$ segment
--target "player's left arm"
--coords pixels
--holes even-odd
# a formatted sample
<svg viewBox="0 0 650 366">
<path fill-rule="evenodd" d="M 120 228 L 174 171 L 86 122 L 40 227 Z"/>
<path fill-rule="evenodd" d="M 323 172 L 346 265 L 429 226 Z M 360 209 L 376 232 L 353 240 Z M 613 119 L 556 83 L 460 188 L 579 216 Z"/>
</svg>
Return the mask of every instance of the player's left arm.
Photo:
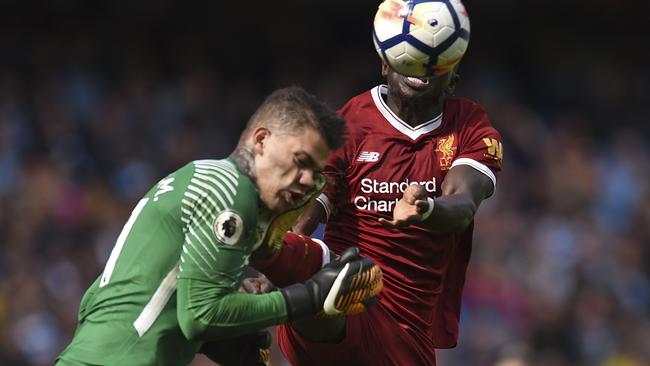
<svg viewBox="0 0 650 366">
<path fill-rule="evenodd" d="M 180 328 L 187 339 L 205 341 L 246 334 L 289 320 L 286 302 L 279 292 L 258 295 L 242 293 L 238 291 L 250 253 L 250 244 L 252 240 L 256 214 L 254 202 L 250 198 L 255 192 L 247 180 L 238 178 L 236 171 L 223 163 L 213 163 L 195 162 L 195 170 L 184 191 L 180 205 L 181 220 L 184 224 L 183 230 L 185 234 L 180 259 L 176 291 L 177 317 Z"/>
<path fill-rule="evenodd" d="M 477 108 L 464 130 L 459 132 L 458 145 L 459 154 L 454 160 L 449 171 L 442 182 L 440 197 L 429 197 L 423 186 L 415 185 L 408 187 L 394 208 L 392 220 L 379 219 L 382 224 L 387 227 L 396 228 L 417 224 L 428 227 L 438 232 L 456 232 L 464 230 L 472 221 L 482 201 L 492 195 L 496 188 L 496 178 L 501 169 L 503 151 L 500 134 L 493 128 L 482 109 Z"/>
<path fill-rule="evenodd" d="M 275 285 L 279 287 L 284 287 L 296 283 L 305 281 L 330 262 L 331 252 L 323 241 L 287 231 L 282 238 L 282 245 L 270 257 L 253 259 L 250 263 L 251 266 L 262 273 Z M 300 266 L 295 264 L 300 262 Z M 262 279 L 261 283 L 265 283 Z"/>
<path fill-rule="evenodd" d="M 184 225 L 185 238 L 180 256 L 176 289 L 176 304 L 178 324 L 183 334 L 188 340 L 207 341 L 247 334 L 269 326 L 321 314 L 329 315 L 354 314 L 364 310 L 382 287 L 381 271 L 370 259 L 359 257 L 358 248 L 348 248 L 353 251 L 332 262 L 302 283 L 295 284 L 273 292 L 262 294 L 242 293 L 238 291 L 251 253 L 257 212 L 254 205 L 256 201 L 248 199 L 256 196 L 252 184 L 245 180 L 235 180 L 234 172 L 217 164 L 212 165 L 214 174 L 210 178 L 198 170 L 202 163 L 197 163 L 197 169 L 184 194 L 181 203 L 181 219 Z M 230 174 L 231 180 L 222 176 Z"/>
<path fill-rule="evenodd" d="M 395 228 L 404 227 L 415 224 L 424 225 L 438 232 L 454 232 L 461 231 L 469 225 L 482 201 L 491 195 L 495 185 L 486 175 L 467 165 L 459 165 L 451 169 L 442 184 L 442 195 L 435 199 L 427 197 L 424 187 L 417 185 L 411 185 L 406 189 L 402 198 L 395 206 L 392 220 L 379 219 L 384 226 Z"/>
</svg>

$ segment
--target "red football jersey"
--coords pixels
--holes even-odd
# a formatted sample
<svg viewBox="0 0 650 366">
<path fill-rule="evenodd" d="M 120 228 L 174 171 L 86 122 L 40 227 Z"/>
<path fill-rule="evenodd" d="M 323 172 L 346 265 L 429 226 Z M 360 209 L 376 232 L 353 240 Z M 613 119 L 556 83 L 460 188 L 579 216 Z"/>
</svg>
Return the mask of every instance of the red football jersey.
<svg viewBox="0 0 650 366">
<path fill-rule="evenodd" d="M 388 108 L 385 101 L 387 86 L 381 85 L 350 100 L 340 111 L 347 121 L 349 135 L 345 145 L 331 156 L 325 170 L 331 183 L 319 200 L 326 208 L 328 215 L 334 210 L 325 228 L 325 240 L 329 247 L 339 253 L 350 245 L 357 245 L 363 254 L 373 259 L 383 270 L 385 287 L 378 300 L 403 327 L 417 333 L 418 338 L 432 340 L 436 348 L 453 347 L 457 341 L 462 289 L 471 249 L 473 224 L 462 232 L 451 234 L 439 234 L 418 225 L 399 230 L 385 228 L 377 221 L 381 217 L 391 220 L 393 207 L 409 184 L 416 183 L 422 184 L 432 198 L 441 194 L 441 184 L 447 172 L 456 165 L 469 165 L 489 177 L 495 185 L 502 158 L 501 137 L 491 124 L 484 110 L 477 104 L 463 98 L 447 98 L 441 115 L 416 127 L 409 126 Z"/>
</svg>

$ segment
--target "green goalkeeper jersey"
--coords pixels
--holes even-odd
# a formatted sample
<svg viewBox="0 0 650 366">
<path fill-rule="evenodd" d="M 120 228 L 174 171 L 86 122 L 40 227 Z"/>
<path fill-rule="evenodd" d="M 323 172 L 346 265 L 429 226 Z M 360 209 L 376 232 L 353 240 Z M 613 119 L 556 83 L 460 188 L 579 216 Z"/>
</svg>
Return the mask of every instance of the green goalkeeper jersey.
<svg viewBox="0 0 650 366">
<path fill-rule="evenodd" d="M 90 287 L 81 300 L 77 330 L 71 343 L 57 359 L 57 365 L 185 365 L 190 362 L 204 341 L 240 335 L 287 321 L 286 303 L 279 291 L 258 295 L 238 292 L 248 260 L 259 238 L 258 197 L 254 184 L 228 160 L 201 160 L 192 162 L 161 180 L 139 201 L 118 237 L 103 272 Z"/>
</svg>

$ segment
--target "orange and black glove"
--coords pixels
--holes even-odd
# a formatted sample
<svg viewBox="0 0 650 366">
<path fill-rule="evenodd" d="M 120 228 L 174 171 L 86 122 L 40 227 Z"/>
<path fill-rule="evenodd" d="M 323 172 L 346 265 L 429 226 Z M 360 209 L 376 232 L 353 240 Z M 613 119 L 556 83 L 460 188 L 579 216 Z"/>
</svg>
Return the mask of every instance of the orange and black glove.
<svg viewBox="0 0 650 366">
<path fill-rule="evenodd" d="M 288 307 L 290 320 L 297 320 L 314 315 L 321 318 L 357 314 L 364 311 L 376 301 L 375 296 L 383 289 L 382 270 L 368 258 L 359 256 L 359 250 L 355 247 L 350 247 L 343 252 L 341 256 L 328 264 L 304 283 L 291 285 L 280 290 L 284 296 Z"/>
</svg>

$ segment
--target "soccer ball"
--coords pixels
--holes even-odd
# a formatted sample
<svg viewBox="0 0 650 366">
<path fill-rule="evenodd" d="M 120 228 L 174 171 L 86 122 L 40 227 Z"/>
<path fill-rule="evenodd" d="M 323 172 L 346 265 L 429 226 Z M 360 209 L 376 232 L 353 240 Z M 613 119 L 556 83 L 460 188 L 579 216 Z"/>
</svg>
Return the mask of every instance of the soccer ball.
<svg viewBox="0 0 650 366">
<path fill-rule="evenodd" d="M 397 72 L 406 76 L 421 77 L 446 74 L 460 61 L 468 46 L 470 31 L 470 25 L 469 18 L 464 6 L 460 0 L 415 0 L 411 1 L 393 0 L 385 0 L 380 4 L 374 20 L 373 38 L 376 49 L 381 59 Z"/>
</svg>

